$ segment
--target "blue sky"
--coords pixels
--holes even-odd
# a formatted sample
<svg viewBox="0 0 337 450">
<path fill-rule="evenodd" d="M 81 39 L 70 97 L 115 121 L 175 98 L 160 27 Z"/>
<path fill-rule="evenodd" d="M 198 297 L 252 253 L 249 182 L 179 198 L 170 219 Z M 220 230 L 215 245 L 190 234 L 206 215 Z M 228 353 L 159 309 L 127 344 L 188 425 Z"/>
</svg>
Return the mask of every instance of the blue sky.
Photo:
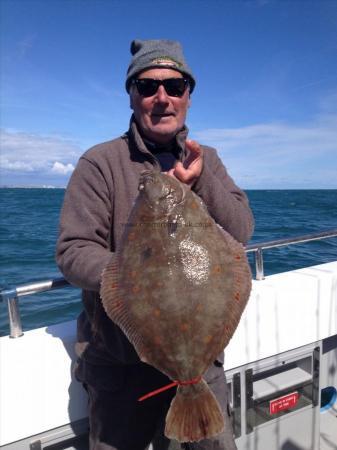
<svg viewBox="0 0 337 450">
<path fill-rule="evenodd" d="M 246 189 L 265 188 L 337 188 L 337 2 L 333 0 L 259 0 L 255 1 L 225 0 L 145 0 L 139 1 L 123 0 L 1 0 L 1 7 L 1 185 L 42 185 L 65 186 L 80 155 L 92 145 L 118 136 L 127 129 L 131 112 L 127 94 L 124 89 L 125 73 L 130 60 L 130 42 L 134 39 L 173 39 L 182 42 L 186 58 L 198 80 L 187 119 L 191 139 L 216 147 L 229 172 L 240 186 Z"/>
</svg>

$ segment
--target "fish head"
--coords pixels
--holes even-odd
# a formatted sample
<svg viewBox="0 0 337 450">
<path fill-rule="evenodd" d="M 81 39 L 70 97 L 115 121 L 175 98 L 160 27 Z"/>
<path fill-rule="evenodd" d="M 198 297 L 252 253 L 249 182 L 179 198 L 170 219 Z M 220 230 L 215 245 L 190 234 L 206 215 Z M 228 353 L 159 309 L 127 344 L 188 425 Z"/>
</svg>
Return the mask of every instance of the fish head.
<svg viewBox="0 0 337 450">
<path fill-rule="evenodd" d="M 172 176 L 156 171 L 145 171 L 141 173 L 138 189 L 140 192 L 140 196 L 144 199 L 151 210 L 161 215 L 166 215 L 171 213 L 175 207 L 179 205 L 184 201 L 185 195 L 185 188 L 182 183 Z"/>
</svg>

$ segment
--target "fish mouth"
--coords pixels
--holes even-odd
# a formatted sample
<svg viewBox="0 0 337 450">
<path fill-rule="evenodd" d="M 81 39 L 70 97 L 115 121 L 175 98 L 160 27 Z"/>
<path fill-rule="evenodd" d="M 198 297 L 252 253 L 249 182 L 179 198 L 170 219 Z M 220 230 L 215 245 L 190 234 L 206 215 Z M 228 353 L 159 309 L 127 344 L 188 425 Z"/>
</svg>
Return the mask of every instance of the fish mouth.
<svg viewBox="0 0 337 450">
<path fill-rule="evenodd" d="M 178 188 L 179 186 L 180 193 L 179 198 L 177 195 L 175 197 L 176 201 L 176 205 L 174 206 L 177 206 L 181 204 L 185 201 L 186 191 L 184 188 L 184 187 L 183 183 L 179 182 Z M 170 194 L 168 196 L 172 198 L 173 198 L 172 191 L 173 190 L 170 190 Z M 176 191 L 176 195 L 177 194 L 177 189 Z M 169 176 L 168 174 L 167 176 Z"/>
<path fill-rule="evenodd" d="M 164 209 L 167 209 L 169 214 L 173 207 L 177 206 L 184 202 L 186 194 L 183 184 L 173 177 L 169 175 L 151 170 L 146 170 L 141 173 L 138 188 L 138 190 L 145 193 L 145 199 L 151 208 L 158 208 L 160 203 L 162 203 Z M 169 177 L 170 181 L 168 184 L 166 179 L 164 178 Z"/>
</svg>

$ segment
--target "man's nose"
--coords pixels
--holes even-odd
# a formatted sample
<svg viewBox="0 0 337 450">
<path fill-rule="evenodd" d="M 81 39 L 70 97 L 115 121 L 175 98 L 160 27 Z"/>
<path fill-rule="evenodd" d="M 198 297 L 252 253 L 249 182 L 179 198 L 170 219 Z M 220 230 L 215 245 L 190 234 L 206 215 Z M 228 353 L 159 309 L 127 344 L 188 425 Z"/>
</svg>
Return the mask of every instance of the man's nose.
<svg viewBox="0 0 337 450">
<path fill-rule="evenodd" d="M 163 85 L 160 85 L 156 93 L 156 98 L 157 102 L 162 103 L 168 103 L 169 101 L 169 97 L 167 94 L 165 89 Z"/>
</svg>

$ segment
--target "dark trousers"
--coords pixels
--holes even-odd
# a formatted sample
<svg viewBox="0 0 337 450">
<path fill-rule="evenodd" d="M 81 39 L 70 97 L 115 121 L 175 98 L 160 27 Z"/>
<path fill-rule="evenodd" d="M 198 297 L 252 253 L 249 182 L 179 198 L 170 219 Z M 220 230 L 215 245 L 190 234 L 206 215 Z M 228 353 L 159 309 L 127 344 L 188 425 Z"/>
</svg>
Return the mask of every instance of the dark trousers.
<svg viewBox="0 0 337 450">
<path fill-rule="evenodd" d="M 144 401 L 138 402 L 139 397 L 171 382 L 166 376 L 150 366 L 142 363 L 128 366 L 90 366 L 82 363 L 77 371 L 78 378 L 83 381 L 88 392 L 89 400 L 90 450 L 146 450 L 151 442 L 154 450 L 176 450 L 180 449 L 193 450 L 236 450 L 231 427 L 227 399 L 227 387 L 222 366 L 213 366 L 205 373 L 205 378 L 216 397 L 222 409 L 225 420 L 225 432 L 213 438 L 193 443 L 180 444 L 175 441 L 171 441 L 164 436 L 165 420 L 171 401 L 175 394 L 175 389 L 171 389 Z"/>
</svg>

